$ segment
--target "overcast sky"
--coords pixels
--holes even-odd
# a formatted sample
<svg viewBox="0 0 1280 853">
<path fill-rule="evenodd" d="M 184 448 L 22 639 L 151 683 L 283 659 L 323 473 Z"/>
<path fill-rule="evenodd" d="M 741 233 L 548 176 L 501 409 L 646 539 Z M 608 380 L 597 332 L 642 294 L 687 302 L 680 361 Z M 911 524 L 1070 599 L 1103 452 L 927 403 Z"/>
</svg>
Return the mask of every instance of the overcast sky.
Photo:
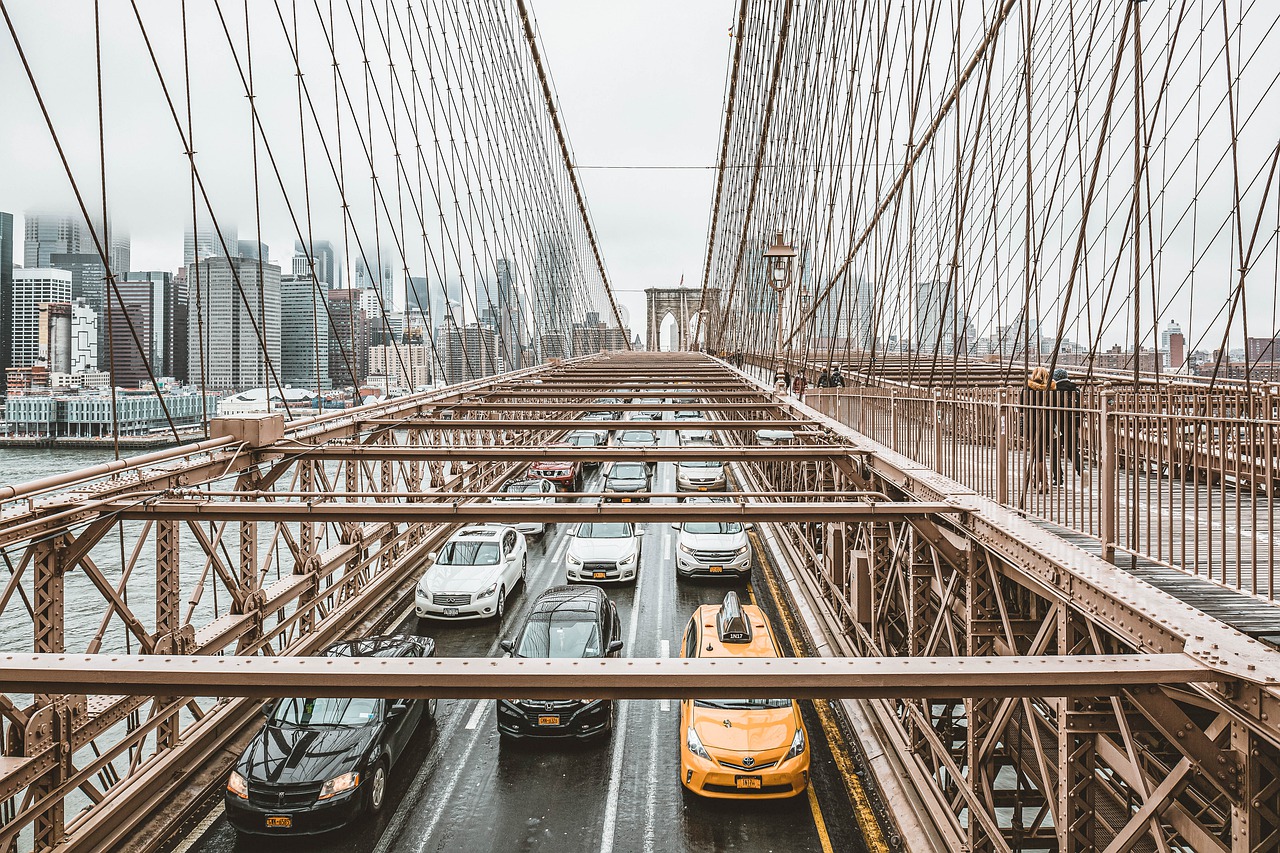
<svg viewBox="0 0 1280 853">
<path fill-rule="evenodd" d="M 653 0 L 595 3 L 578 0 L 530 0 L 577 163 L 592 166 L 714 166 L 717 157 L 734 5 L 732 0 Z M 108 182 L 113 217 L 132 231 L 133 269 L 175 269 L 182 264 L 182 219 L 173 212 L 190 206 L 187 175 L 177 138 L 127 1 L 103 0 L 105 91 L 108 127 Z M 643 332 L 644 287 L 700 284 L 714 170 L 705 168 L 674 170 L 581 170 L 580 178 L 597 227 L 609 274 L 635 330 Z M 98 185 L 92 3 L 87 0 L 60 0 L 56 13 L 46 0 L 16 0 L 7 4 L 75 172 L 95 204 Z M 7 31 L 0 33 L 0 207 L 19 216 L 27 209 L 74 209 L 74 200 Z M 231 115 L 243 114 L 243 95 L 207 2 L 189 3 L 197 55 L 213 57 L 192 80 L 194 100 L 213 116 L 220 105 Z M 142 0 L 141 6 L 171 83 L 181 83 L 180 32 L 169 0 Z M 231 168 L 244 159 L 247 131 L 239 117 L 225 132 L 206 119 L 197 129 L 197 154 L 212 175 L 224 156 Z M 266 75 L 275 75 L 282 87 L 292 86 L 292 69 L 286 58 L 261 50 L 254 58 L 260 88 Z M 273 259 L 288 269 L 293 237 L 284 216 L 263 236 Z M 250 239 L 248 216 L 241 216 L 240 238 Z"/>
</svg>

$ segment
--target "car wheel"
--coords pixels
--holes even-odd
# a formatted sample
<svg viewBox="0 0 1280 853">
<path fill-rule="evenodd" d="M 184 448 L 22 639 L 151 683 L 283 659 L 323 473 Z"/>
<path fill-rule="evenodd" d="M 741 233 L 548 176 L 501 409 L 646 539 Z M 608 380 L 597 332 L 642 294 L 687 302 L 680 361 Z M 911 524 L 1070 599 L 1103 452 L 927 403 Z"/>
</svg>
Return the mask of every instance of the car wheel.
<svg viewBox="0 0 1280 853">
<path fill-rule="evenodd" d="M 376 815 L 381 811 L 385 803 L 387 784 L 387 772 L 385 762 L 380 760 L 375 766 L 370 777 L 367 804 L 367 810 L 370 815 Z"/>
<path fill-rule="evenodd" d="M 432 698 L 427 701 L 427 710 L 429 715 L 434 718 L 436 716 L 438 705 L 438 699 Z"/>
<path fill-rule="evenodd" d="M 520 583 L 527 585 L 526 578 L 527 580 L 527 569 L 528 557 L 527 559 L 527 552 L 522 559 L 520 578 Z"/>
<path fill-rule="evenodd" d="M 498 594 L 498 598 L 496 606 L 496 618 L 501 621 L 505 613 L 505 602 L 506 594 L 505 587 L 501 587 Z"/>
</svg>

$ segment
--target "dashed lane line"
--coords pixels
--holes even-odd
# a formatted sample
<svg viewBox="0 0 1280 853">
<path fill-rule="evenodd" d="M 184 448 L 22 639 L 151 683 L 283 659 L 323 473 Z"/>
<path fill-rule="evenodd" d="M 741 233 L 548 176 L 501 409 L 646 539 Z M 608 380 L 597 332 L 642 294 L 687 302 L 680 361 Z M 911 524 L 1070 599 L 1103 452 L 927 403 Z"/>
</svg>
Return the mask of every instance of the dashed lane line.
<svg viewBox="0 0 1280 853">
<path fill-rule="evenodd" d="M 477 702 L 476 706 L 468 721 L 464 727 L 468 730 L 475 730 L 478 726 L 482 719 L 488 706 L 488 701 Z"/>
</svg>

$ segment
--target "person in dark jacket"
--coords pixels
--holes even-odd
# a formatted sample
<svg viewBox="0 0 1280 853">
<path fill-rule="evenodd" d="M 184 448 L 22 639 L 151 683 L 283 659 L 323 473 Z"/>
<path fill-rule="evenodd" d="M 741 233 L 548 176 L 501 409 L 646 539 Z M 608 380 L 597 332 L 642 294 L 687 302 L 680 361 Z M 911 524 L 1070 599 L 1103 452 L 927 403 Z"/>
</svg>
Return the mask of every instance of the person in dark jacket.
<svg viewBox="0 0 1280 853">
<path fill-rule="evenodd" d="M 844 387 L 845 381 L 839 365 L 836 365 L 830 378 L 830 383 L 831 387 Z"/>
<path fill-rule="evenodd" d="M 1063 478 L 1063 456 L 1071 462 L 1077 475 L 1082 475 L 1082 462 L 1080 446 L 1081 393 L 1078 385 L 1072 381 L 1064 368 L 1058 368 L 1053 372 L 1050 396 L 1051 402 L 1051 431 L 1052 481 L 1054 485 L 1060 484 Z"/>
<path fill-rule="evenodd" d="M 1051 381 L 1048 369 L 1044 367 L 1036 367 L 1032 371 L 1020 395 L 1020 407 L 1022 411 L 1022 432 L 1028 451 L 1028 463 L 1026 475 L 1026 485 L 1029 490 L 1040 492 L 1046 491 L 1045 457 L 1050 453 L 1052 427 L 1049 416 L 1050 388 Z"/>
<path fill-rule="evenodd" d="M 831 378 L 828 370 L 824 368 L 821 372 L 816 384 L 820 388 L 826 388 L 831 386 Z"/>
</svg>

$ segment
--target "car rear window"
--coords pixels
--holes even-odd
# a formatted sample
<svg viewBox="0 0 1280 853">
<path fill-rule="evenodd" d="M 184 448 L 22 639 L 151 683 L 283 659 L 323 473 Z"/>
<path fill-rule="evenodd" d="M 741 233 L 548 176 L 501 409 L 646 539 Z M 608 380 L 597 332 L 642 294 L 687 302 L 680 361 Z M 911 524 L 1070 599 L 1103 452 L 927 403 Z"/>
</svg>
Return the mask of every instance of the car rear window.
<svg viewBox="0 0 1280 853">
<path fill-rule="evenodd" d="M 645 476 L 645 463 L 616 463 L 610 471 L 609 477 L 617 479 L 643 479 Z"/>
<path fill-rule="evenodd" d="M 521 481 L 507 484 L 503 489 L 504 493 L 512 494 L 533 493 L 542 493 L 542 483 L 537 481 Z"/>
<path fill-rule="evenodd" d="M 622 434 L 622 441 L 653 442 L 655 439 L 654 433 L 647 431 L 629 431 Z"/>
</svg>

